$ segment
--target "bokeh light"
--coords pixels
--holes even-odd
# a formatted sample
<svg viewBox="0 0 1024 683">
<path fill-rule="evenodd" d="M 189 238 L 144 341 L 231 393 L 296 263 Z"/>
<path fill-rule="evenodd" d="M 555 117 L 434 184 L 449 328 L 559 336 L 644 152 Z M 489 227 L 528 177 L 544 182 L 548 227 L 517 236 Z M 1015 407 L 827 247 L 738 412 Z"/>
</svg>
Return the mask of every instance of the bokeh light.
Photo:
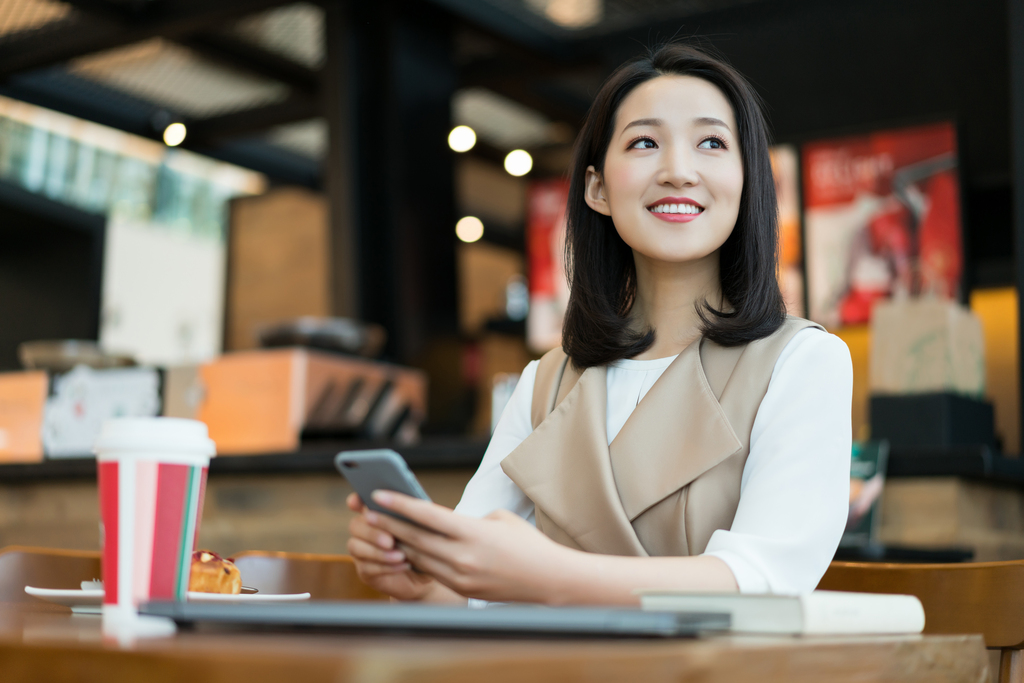
<svg viewBox="0 0 1024 683">
<path fill-rule="evenodd" d="M 179 122 L 175 122 L 168 125 L 165 129 L 163 135 L 163 139 L 166 145 L 171 146 L 178 146 L 183 142 L 186 136 L 187 130 L 185 125 Z"/>
<path fill-rule="evenodd" d="M 533 164 L 533 160 L 530 154 L 524 150 L 519 149 L 509 152 L 504 161 L 504 167 L 507 172 L 512 175 L 518 177 L 525 175 L 532 169 Z"/>
<path fill-rule="evenodd" d="M 456 235 L 462 241 L 468 243 L 476 242 L 483 236 L 484 230 L 484 226 L 481 220 L 474 216 L 465 216 L 458 221 L 456 225 Z"/>
<path fill-rule="evenodd" d="M 457 152 L 466 152 L 473 148 L 476 142 L 476 133 L 471 127 L 464 125 L 459 125 L 452 129 L 448 137 L 448 143 L 451 149 Z"/>
</svg>

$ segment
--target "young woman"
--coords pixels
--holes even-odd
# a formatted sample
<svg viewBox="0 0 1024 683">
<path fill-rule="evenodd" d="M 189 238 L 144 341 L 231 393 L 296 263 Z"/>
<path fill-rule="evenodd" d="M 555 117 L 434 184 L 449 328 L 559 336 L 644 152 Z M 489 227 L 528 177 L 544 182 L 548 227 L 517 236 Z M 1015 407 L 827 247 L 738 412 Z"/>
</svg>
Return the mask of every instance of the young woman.
<svg viewBox="0 0 1024 683">
<path fill-rule="evenodd" d="M 348 504 L 357 512 L 348 546 L 363 581 L 400 600 L 465 602 L 470 599 L 568 604 L 635 604 L 637 588 L 792 593 L 813 590 L 832 558 L 847 517 L 851 435 L 852 364 L 844 343 L 810 322 L 786 316 L 776 278 L 777 212 L 765 123 L 754 91 L 732 67 L 693 47 L 672 44 L 624 65 L 610 77 L 597 96 L 576 142 L 567 212 L 567 254 L 571 291 L 561 348 L 528 365 L 498 425 L 481 464 L 455 510 L 378 490 L 377 502 L 419 523 L 424 529 L 367 510 L 354 494 Z"/>
</svg>

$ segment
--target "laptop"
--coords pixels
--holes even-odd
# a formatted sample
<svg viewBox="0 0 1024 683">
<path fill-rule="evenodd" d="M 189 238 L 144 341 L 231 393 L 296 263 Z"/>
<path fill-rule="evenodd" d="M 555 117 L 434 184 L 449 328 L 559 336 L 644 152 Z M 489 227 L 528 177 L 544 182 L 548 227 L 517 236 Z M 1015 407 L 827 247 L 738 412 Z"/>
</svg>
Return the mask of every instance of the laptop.
<svg viewBox="0 0 1024 683">
<path fill-rule="evenodd" d="M 731 624 L 728 614 L 704 613 L 649 612 L 632 609 L 581 607 L 550 607 L 527 605 L 497 605 L 479 609 L 451 606 L 365 602 L 326 602 L 242 604 L 230 603 L 155 602 L 142 606 L 139 613 L 168 617 L 182 626 L 212 625 L 248 629 L 256 628 L 276 630 L 313 629 L 367 633 L 438 634 L 486 636 L 563 636 L 647 638 L 695 637 L 704 633 L 726 631 Z"/>
</svg>

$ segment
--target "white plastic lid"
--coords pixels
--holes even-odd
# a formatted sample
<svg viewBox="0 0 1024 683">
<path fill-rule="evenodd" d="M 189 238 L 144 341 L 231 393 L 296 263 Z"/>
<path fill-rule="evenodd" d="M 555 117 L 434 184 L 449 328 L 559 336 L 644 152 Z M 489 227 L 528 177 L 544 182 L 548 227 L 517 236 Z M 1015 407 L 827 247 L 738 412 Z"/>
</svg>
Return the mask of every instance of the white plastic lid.
<svg viewBox="0 0 1024 683">
<path fill-rule="evenodd" d="M 212 457 L 216 452 L 215 443 L 209 438 L 206 424 L 196 420 L 167 417 L 128 417 L 108 419 L 104 422 L 93 450 L 97 454 L 130 452 L 141 453 L 149 452 Z"/>
</svg>

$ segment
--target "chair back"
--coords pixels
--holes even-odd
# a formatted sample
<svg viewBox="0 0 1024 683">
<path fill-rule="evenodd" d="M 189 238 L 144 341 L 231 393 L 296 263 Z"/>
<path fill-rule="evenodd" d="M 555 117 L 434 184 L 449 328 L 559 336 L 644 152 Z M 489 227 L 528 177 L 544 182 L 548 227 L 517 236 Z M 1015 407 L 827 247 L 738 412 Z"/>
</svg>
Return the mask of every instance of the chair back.
<svg viewBox="0 0 1024 683">
<path fill-rule="evenodd" d="M 310 592 L 312 600 L 345 600 L 362 601 L 389 600 L 388 596 L 369 587 L 358 578 L 352 558 L 344 555 L 330 555 L 261 551 L 244 551 L 234 556 L 234 561 L 241 573 L 243 586 L 256 588 L 262 593 L 276 594 Z"/>
<path fill-rule="evenodd" d="M 26 585 L 39 588 L 80 589 L 81 582 L 101 578 L 100 552 L 17 546 L 8 546 L 0 550 L 0 602 L 35 602 L 37 599 L 23 592 Z"/>
<path fill-rule="evenodd" d="M 940 564 L 904 564 L 833 562 L 819 584 L 818 589 L 874 593 L 909 594 L 917 596 L 922 602 L 926 619 L 924 633 L 929 634 L 954 634 L 981 633 L 988 648 L 1024 649 L 1024 561 L 1000 562 Z"/>
</svg>

